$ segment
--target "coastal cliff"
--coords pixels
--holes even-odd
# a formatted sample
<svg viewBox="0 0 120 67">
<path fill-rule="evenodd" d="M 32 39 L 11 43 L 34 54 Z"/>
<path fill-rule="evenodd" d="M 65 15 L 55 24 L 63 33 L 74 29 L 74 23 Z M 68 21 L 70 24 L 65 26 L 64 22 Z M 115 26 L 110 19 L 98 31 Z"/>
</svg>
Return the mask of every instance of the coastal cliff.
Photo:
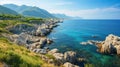
<svg viewBox="0 0 120 67">
<path fill-rule="evenodd" d="M 26 62 L 28 64 L 22 64 L 22 62 L 24 63 L 25 61 L 20 60 L 18 57 L 18 59 L 21 63 L 20 65 L 27 65 L 25 66 L 31 65 L 31 67 L 36 66 L 36 65 L 39 66 L 45 67 L 49 65 L 50 65 L 50 67 L 60 66 L 69 67 L 69 66 L 76 67 L 80 67 L 75 65 L 74 65 L 77 60 L 78 56 L 77 58 L 76 52 L 72 51 L 66 51 L 65 53 L 61 53 L 57 50 L 59 49 L 53 49 L 51 50 L 46 46 L 52 43 L 53 41 L 52 39 L 48 38 L 47 39 L 47 35 L 51 32 L 52 32 L 53 28 L 57 26 L 59 22 L 63 22 L 60 20 L 54 19 L 50 19 L 44 20 L 32 18 L 32 21 L 31 19 L 27 20 L 25 19 L 27 18 L 23 18 L 19 17 L 19 20 L 15 20 L 13 17 L 13 19 L 9 19 L 9 17 L 6 19 L 1 19 L 0 23 L 5 25 L 4 23 L 6 22 L 6 26 L 1 26 L 1 31 L 0 35 L 1 40 L 1 49 L 3 50 L 2 47 L 3 49 L 2 45 L 6 44 L 5 45 L 7 50 L 5 50 L 1 52 L 4 53 L 0 55 L 2 55 L 7 52 L 3 52 L 5 51 L 12 51 L 12 55 L 13 54 L 15 54 L 16 57 L 19 56 L 21 57 L 22 55 L 22 51 L 23 53 L 25 49 L 26 51 L 26 55 L 25 55 L 27 59 L 28 55 L 29 57 L 29 53 L 35 54 L 33 56 L 32 58 L 31 56 L 30 56 L 32 60 L 34 60 L 36 64 L 34 65 L 28 63 L 33 61 L 28 61 L 26 60 Z M 3 66 L 7 66 L 9 67 L 11 65 L 15 66 L 13 62 L 10 63 L 11 60 L 4 59 L 3 61 L 1 61 L 0 61 Z M 13 51 L 13 50 L 19 50 L 19 46 L 20 48 L 24 48 L 23 51 L 20 50 L 21 53 L 20 53 L 17 51 Z M 33 58 L 35 56 L 37 58 L 35 55 L 37 55 L 39 57 L 38 60 L 36 60 Z M 9 41 L 12 44 L 14 44 L 13 47 L 9 45 Z M 15 61 L 16 60 L 10 57 L 11 59 Z M 4 38 L 6 41 L 6 43 L 4 43 Z M 3 57 L 1 57 L 0 60 L 2 60 Z M 17 66 L 19 66 L 19 64 L 16 63 Z M 39 61 L 37 64 L 36 61 L 37 61 L 39 60 Z M 40 62 L 44 62 L 45 63 L 40 63 Z M 8 23 L 11 25 L 7 25 Z M 21 58 L 24 60 L 25 58 Z M 8 62 L 5 61 L 7 60 Z M 12 50 L 10 49 L 14 49 Z"/>
</svg>

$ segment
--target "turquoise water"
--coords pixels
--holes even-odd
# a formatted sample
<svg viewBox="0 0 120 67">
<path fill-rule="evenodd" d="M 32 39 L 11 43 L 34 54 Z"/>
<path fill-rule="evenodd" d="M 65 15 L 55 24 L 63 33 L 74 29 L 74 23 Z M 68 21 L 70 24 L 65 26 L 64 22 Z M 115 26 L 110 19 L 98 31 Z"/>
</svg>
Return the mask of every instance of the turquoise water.
<svg viewBox="0 0 120 67">
<path fill-rule="evenodd" d="M 97 40 L 99 41 L 104 40 L 107 35 L 112 34 L 119 36 L 120 36 L 120 20 L 65 20 L 63 23 L 59 23 L 60 26 L 56 27 L 53 31 L 48 37 L 53 38 L 54 38 L 54 43 L 49 46 L 52 50 L 52 48 L 56 48 L 60 50 L 62 52 L 64 52 L 70 50 L 76 51 L 79 57 L 84 57 L 88 60 L 87 61 L 81 64 L 82 63 L 77 63 L 81 66 L 83 66 L 87 63 L 91 64 L 96 67 L 120 67 L 120 57 L 114 55 L 110 56 L 111 55 L 105 55 L 101 54 L 96 51 L 98 49 L 93 45 L 87 45 L 85 46 L 80 44 L 80 42 L 86 41 L 89 40 Z M 96 38 L 91 37 L 94 35 L 98 35 L 97 36 Z"/>
</svg>

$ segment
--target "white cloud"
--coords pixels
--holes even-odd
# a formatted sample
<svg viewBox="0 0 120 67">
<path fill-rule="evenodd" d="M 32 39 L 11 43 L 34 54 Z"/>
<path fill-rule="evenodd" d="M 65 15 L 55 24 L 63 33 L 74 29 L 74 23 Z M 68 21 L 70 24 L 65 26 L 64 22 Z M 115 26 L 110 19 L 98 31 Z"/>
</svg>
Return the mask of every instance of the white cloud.
<svg viewBox="0 0 120 67">
<path fill-rule="evenodd" d="M 36 0 L 35 2 L 34 0 L 30 0 L 28 1 L 28 0 L 0 0 L 0 4 L 13 3 L 18 5 L 26 4 L 27 5 L 37 6 L 41 8 L 42 7 L 43 9 L 46 9 L 52 13 L 62 13 L 70 16 L 79 16 L 79 17 L 82 17 L 87 19 L 93 19 L 93 18 L 119 18 L 120 19 L 120 9 L 119 6 L 120 6 L 120 4 L 116 4 L 112 6 L 107 8 L 94 8 L 94 9 L 79 9 L 79 10 L 74 10 L 74 7 L 73 10 L 71 10 L 68 8 L 68 9 L 65 9 L 65 8 L 59 8 L 59 6 L 65 7 L 64 6 L 66 6 L 66 5 L 73 5 L 74 3 L 73 2 L 66 2 L 66 1 L 54 1 L 54 0 L 51 1 L 49 0 L 44 0 L 43 2 L 42 0 Z M 52 1 L 54 1 L 53 3 Z"/>
<path fill-rule="evenodd" d="M 67 5 L 72 5 L 74 3 L 72 2 L 59 2 L 57 3 L 54 4 L 60 6 Z"/>
<path fill-rule="evenodd" d="M 119 18 L 120 20 L 120 9 L 118 8 L 108 7 L 110 8 L 98 8 L 92 9 L 78 10 L 66 10 L 68 9 L 60 10 L 49 10 L 53 13 L 63 13 L 70 16 L 77 16 L 82 17 L 88 19 L 94 19 L 95 18 L 102 19 L 106 18 L 104 19 L 113 19 L 111 18 L 115 19 L 113 18 Z"/>
</svg>

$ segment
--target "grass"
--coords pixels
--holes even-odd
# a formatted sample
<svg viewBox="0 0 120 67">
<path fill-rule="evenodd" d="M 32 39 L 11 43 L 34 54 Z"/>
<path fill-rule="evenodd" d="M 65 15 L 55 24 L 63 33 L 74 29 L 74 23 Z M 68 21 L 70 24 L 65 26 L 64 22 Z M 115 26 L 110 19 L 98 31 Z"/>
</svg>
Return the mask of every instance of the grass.
<svg viewBox="0 0 120 67">
<path fill-rule="evenodd" d="M 51 59 L 55 60 L 55 57 L 54 56 L 49 54 L 45 54 L 45 56 L 49 57 Z"/>
<path fill-rule="evenodd" d="M 3 33 L 11 33 L 6 29 L 10 29 L 9 28 L 17 25 L 24 24 L 31 26 L 33 26 L 34 23 L 35 25 L 35 22 L 31 23 L 30 21 L 39 21 L 36 23 L 41 23 L 40 24 L 44 22 L 44 21 L 46 21 L 41 18 L 27 17 L 17 15 L 13 15 L 3 14 L 4 15 L 0 14 L 0 18 L 3 18 L 1 19 L 0 20 L 0 34 Z M 7 18 L 7 19 L 6 20 L 6 18 Z M 11 18 L 12 18 L 12 19 L 11 20 Z"/>
<path fill-rule="evenodd" d="M 28 21 L 34 20 L 37 21 L 35 20 L 40 21 L 38 20 L 42 21 L 37 23 L 40 23 L 45 20 L 43 20 L 40 18 L 25 17 L 9 15 L 3 15 L 5 16 L 0 15 L 0 18 L 2 17 L 4 19 L 0 19 L 0 61 L 0 67 L 2 66 L 3 67 L 4 65 L 4 63 L 10 66 L 11 67 L 56 67 L 52 64 L 49 64 L 42 60 L 41 59 L 39 56 L 39 54 L 37 54 L 28 50 L 28 49 L 23 46 L 19 46 L 16 44 L 11 42 L 6 38 L 4 38 L 1 34 L 7 33 L 8 34 L 12 34 L 12 33 L 8 31 L 8 29 L 14 26 L 21 24 L 25 24 L 30 26 L 34 26 L 32 25 L 35 24 Z M 53 56 L 47 55 L 46 55 L 47 57 L 52 58 L 53 58 Z"/>
<path fill-rule="evenodd" d="M 38 55 L 32 52 L 31 52 L 22 46 L 18 46 L 18 45 L 12 43 L 5 38 L 0 38 L 0 62 L 5 62 L 7 64 L 12 66 L 13 67 L 21 67 L 22 64 L 22 66 L 33 67 L 39 67 L 45 62 L 43 61 L 42 61 Z"/>
<path fill-rule="evenodd" d="M 57 67 L 52 64 L 49 64 L 42 60 L 40 59 L 42 58 L 38 56 L 40 55 L 30 51 L 23 46 L 19 46 L 11 42 L 5 38 L 1 37 L 0 38 L 0 65 L 1 67 L 2 63 L 5 63 L 11 67 Z M 54 59 L 54 57 L 50 55 L 46 54 L 48 55 L 44 55 L 52 59 Z"/>
</svg>

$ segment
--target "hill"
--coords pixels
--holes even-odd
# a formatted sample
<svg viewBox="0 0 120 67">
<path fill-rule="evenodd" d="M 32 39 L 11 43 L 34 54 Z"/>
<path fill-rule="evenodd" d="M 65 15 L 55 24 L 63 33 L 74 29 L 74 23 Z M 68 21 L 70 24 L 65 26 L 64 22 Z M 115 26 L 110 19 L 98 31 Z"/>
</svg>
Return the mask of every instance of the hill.
<svg viewBox="0 0 120 67">
<path fill-rule="evenodd" d="M 46 18 L 56 18 L 54 16 L 47 11 L 38 7 L 34 6 L 28 6 L 24 5 L 20 6 L 12 4 L 4 4 L 3 6 L 11 9 L 25 16 L 37 17 Z"/>
<path fill-rule="evenodd" d="M 17 15 L 19 14 L 15 11 L 5 7 L 0 5 L 0 14 L 12 14 Z"/>
</svg>

